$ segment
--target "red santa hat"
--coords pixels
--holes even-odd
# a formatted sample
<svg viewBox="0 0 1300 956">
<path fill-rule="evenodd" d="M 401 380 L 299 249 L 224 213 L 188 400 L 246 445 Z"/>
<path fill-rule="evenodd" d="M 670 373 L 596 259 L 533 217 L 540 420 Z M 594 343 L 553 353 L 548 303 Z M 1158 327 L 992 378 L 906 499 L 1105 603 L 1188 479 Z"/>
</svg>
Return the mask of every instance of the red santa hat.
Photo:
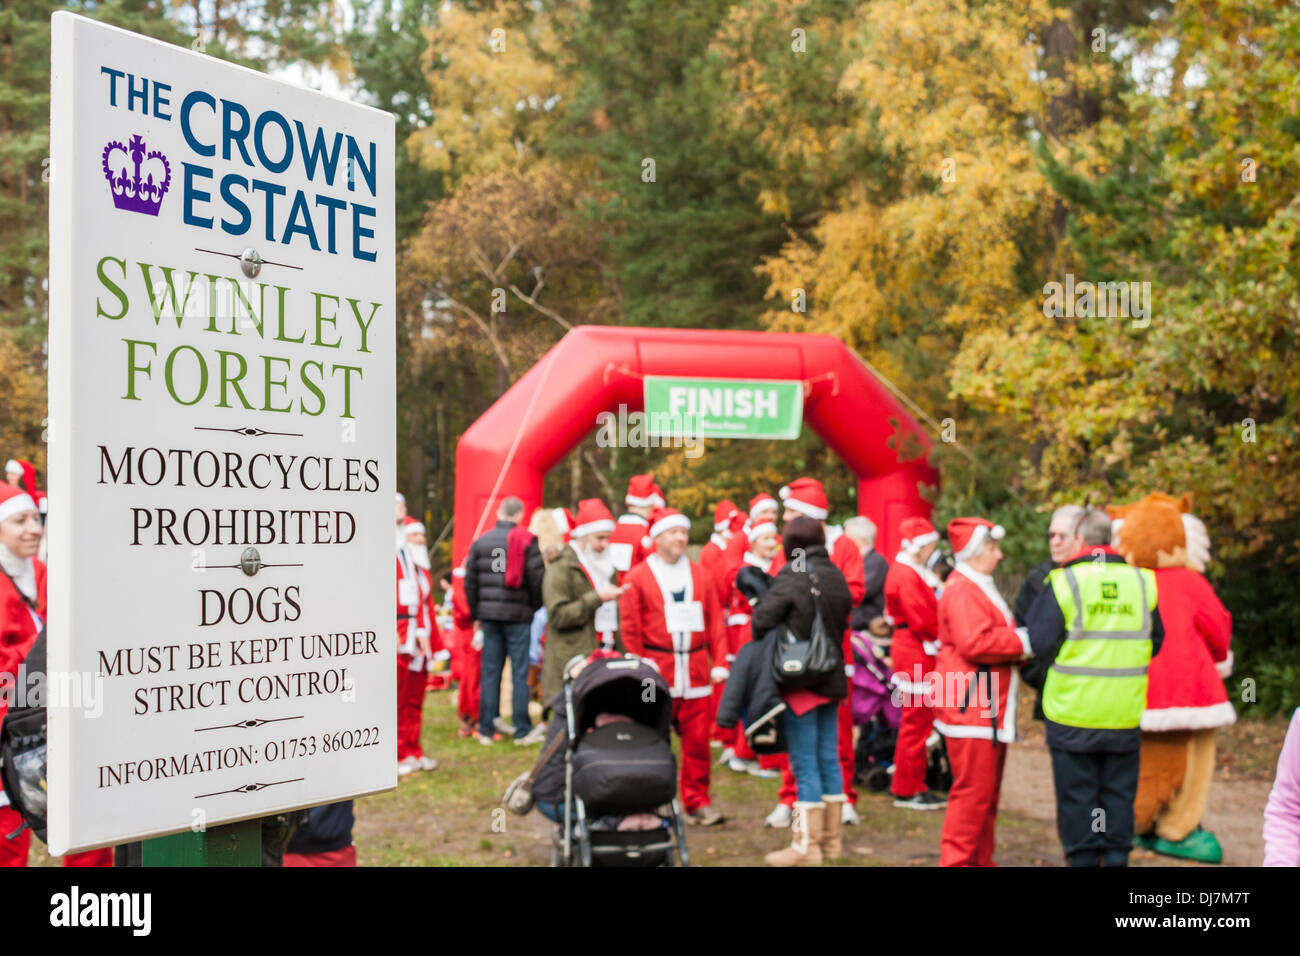
<svg viewBox="0 0 1300 956">
<path fill-rule="evenodd" d="M 613 517 L 609 510 L 599 498 L 590 498 L 579 501 L 574 525 L 569 535 L 573 538 L 580 538 L 589 534 L 614 531 L 615 525 Z"/>
<path fill-rule="evenodd" d="M 6 484 L 0 484 L 0 522 L 13 516 L 28 511 L 39 512 L 35 502 L 31 496 L 20 488 Z"/>
<path fill-rule="evenodd" d="M 780 510 L 779 502 L 769 494 L 765 492 L 761 492 L 750 499 L 749 506 L 749 514 L 750 518 L 754 518 L 758 512 L 765 510 Z"/>
<path fill-rule="evenodd" d="M 930 543 L 938 541 L 940 536 L 929 520 L 923 517 L 910 517 L 902 520 L 899 526 L 899 532 L 901 536 L 900 550 L 911 552 L 917 551 L 921 548 Z"/>
<path fill-rule="evenodd" d="M 978 554 L 988 539 L 1001 540 L 1005 534 L 1005 529 L 985 519 L 974 517 L 963 517 L 952 520 L 947 527 L 948 539 L 954 550 L 954 557 L 957 562 L 965 561 Z"/>
<path fill-rule="evenodd" d="M 408 537 L 414 533 L 427 533 L 424 524 L 417 519 L 408 515 L 403 521 L 402 528 L 404 535 Z"/>
<path fill-rule="evenodd" d="M 641 507 L 664 507 L 666 503 L 661 491 L 655 482 L 652 472 L 633 476 L 629 480 L 625 503 L 630 506 Z"/>
<path fill-rule="evenodd" d="M 562 534 L 562 540 L 564 544 L 568 544 L 572 536 L 572 530 L 576 522 L 574 515 L 568 508 L 557 508 L 551 509 L 553 519 L 557 528 Z"/>
<path fill-rule="evenodd" d="M 688 518 L 675 509 L 666 507 L 659 507 L 651 514 L 651 524 L 649 530 L 649 537 L 653 539 L 662 533 L 673 528 L 681 528 L 689 531 L 690 523 Z"/>
<path fill-rule="evenodd" d="M 715 506 L 713 531 L 720 533 L 725 531 L 730 527 L 733 516 L 737 514 L 739 510 L 735 504 L 728 499 L 724 499 Z"/>
<path fill-rule="evenodd" d="M 816 478 L 802 477 L 779 489 L 779 496 L 787 508 L 819 521 L 825 521 L 828 515 L 828 503 L 822 484 Z"/>
<path fill-rule="evenodd" d="M 771 521 L 764 521 L 762 523 L 751 525 L 747 532 L 748 542 L 753 543 L 760 536 L 766 533 L 778 534 L 778 530 L 776 524 Z"/>
</svg>

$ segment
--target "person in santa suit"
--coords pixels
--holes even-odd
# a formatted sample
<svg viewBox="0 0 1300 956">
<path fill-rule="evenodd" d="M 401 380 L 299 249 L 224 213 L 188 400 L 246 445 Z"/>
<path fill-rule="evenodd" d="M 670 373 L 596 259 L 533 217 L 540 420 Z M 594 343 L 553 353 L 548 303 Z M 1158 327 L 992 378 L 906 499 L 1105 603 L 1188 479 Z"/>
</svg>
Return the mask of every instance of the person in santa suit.
<svg viewBox="0 0 1300 956">
<path fill-rule="evenodd" d="M 867 590 L 862 556 L 855 542 L 837 525 L 827 525 L 828 503 L 822 484 L 815 478 L 801 477 L 780 489 L 778 494 L 784 504 L 783 525 L 803 515 L 822 523 L 828 553 L 832 562 L 843 574 L 855 606 L 862 601 Z M 853 785 L 855 765 L 852 712 L 848 695 L 839 701 L 838 724 L 839 732 L 838 753 L 847 801 L 842 806 L 842 823 L 856 826 L 860 821 L 855 807 L 859 795 Z M 852 675 L 852 630 L 847 628 L 843 632 L 843 651 L 846 673 Z M 794 788 L 793 774 L 789 774 L 782 793 L 789 796 Z M 779 553 L 773 568 L 774 575 L 784 563 L 784 553 Z"/>
<path fill-rule="evenodd" d="M 653 511 L 667 505 L 662 493 L 655 483 L 652 473 L 632 476 L 629 480 L 625 501 L 628 511 L 619 517 L 609 543 L 610 557 L 618 573 L 618 584 L 623 584 L 626 574 L 643 560 L 654 548 L 648 531 Z"/>
<path fill-rule="evenodd" d="M 1016 739 L 1016 714 L 1019 683 L 1019 663 L 1032 655 L 1026 628 L 1017 628 L 1013 615 L 991 577 L 1002 556 L 998 543 L 1005 530 L 982 518 L 964 517 L 950 521 L 947 530 L 956 561 L 937 605 L 939 649 L 929 691 L 935 706 L 935 727 L 945 736 L 953 775 L 941 836 L 940 866 L 993 866 L 996 818 L 1007 746 Z"/>
<path fill-rule="evenodd" d="M 715 506 L 713 531 L 708 542 L 702 547 L 699 557 L 699 563 L 708 570 L 718 588 L 720 604 L 725 608 L 728 598 L 726 583 L 726 547 L 733 534 L 732 521 L 739 516 L 739 509 L 731 501 L 724 499 Z M 722 747 L 729 745 L 736 734 L 734 730 L 726 731 L 716 725 L 715 721 L 718 705 L 725 688 L 725 682 L 715 684 L 710 706 L 711 746 Z M 733 644 L 732 625 L 729 619 L 726 624 L 728 646 Z"/>
<path fill-rule="evenodd" d="M 434 770 L 438 761 L 425 755 L 420 743 L 423 706 L 428 680 L 428 671 L 435 653 L 444 653 L 440 640 L 436 633 L 432 578 L 429 573 L 425 526 L 416 519 L 408 516 L 403 523 L 406 538 L 403 547 L 397 550 L 397 625 L 398 643 L 397 666 L 397 741 L 398 775 L 404 776 L 417 770 Z"/>
<path fill-rule="evenodd" d="M 771 495 L 762 491 L 750 499 L 747 519 L 738 532 L 729 540 L 725 549 L 725 565 L 728 572 L 738 569 L 744 562 L 744 556 L 749 546 L 748 531 L 756 525 L 770 522 L 775 524 L 781 511 L 779 502 Z M 775 574 L 783 558 L 781 554 L 780 538 L 778 533 L 776 556 L 778 567 L 773 567 L 771 573 Z"/>
<path fill-rule="evenodd" d="M 726 605 L 729 654 L 726 661 L 730 668 L 741 648 L 752 639 L 751 616 L 753 606 L 767 593 L 772 581 L 771 570 L 775 554 L 780 547 L 776 524 L 768 521 L 750 527 L 746 533 L 749 543 L 742 565 L 729 571 L 726 578 L 728 600 Z M 769 754 L 760 758 L 750 747 L 741 724 L 732 730 L 719 762 L 735 772 L 743 772 L 762 778 L 778 777 L 784 754 Z"/>
<path fill-rule="evenodd" d="M 27 492 L 11 484 L 0 485 L 0 658 L 0 681 L 6 689 L 16 687 L 19 669 L 46 623 L 46 567 L 36 556 L 43 533 L 38 506 Z M 26 866 L 31 842 L 31 830 L 23 827 L 21 816 L 12 808 L 7 797 L 0 791 L 0 866 Z M 112 847 L 67 855 L 62 859 L 65 867 L 108 867 L 113 865 Z M 0 723 L 7 712 L 10 694 L 0 694 Z"/>
<path fill-rule="evenodd" d="M 649 532 L 655 550 L 624 576 L 628 587 L 619 600 L 619 618 L 625 650 L 652 661 L 671 687 L 673 723 L 681 739 L 680 787 L 688 822 L 706 826 L 721 824 L 724 818 L 710 803 L 709 707 L 712 683 L 725 680 L 729 672 L 725 665 L 726 646 L 722 612 L 713 580 L 706 569 L 685 557 L 689 534 L 689 520 L 673 508 L 661 508 L 653 512 Z"/>
<path fill-rule="evenodd" d="M 899 523 L 900 549 L 886 577 L 884 590 L 886 618 L 894 628 L 890 649 L 891 681 L 902 710 L 896 743 L 891 789 L 896 807 L 925 811 L 943 809 L 947 802 L 928 790 L 926 784 L 926 743 L 932 730 L 934 714 L 927 702 L 926 690 L 938 651 L 937 620 L 938 597 L 942 589 L 942 583 L 927 566 L 928 559 L 937 546 L 939 534 L 926 518 L 910 517 Z"/>
<path fill-rule="evenodd" d="M 732 501 L 724 499 L 715 506 L 713 531 L 708 542 L 702 547 L 698 560 L 710 573 L 719 587 L 721 603 L 726 603 L 726 595 L 724 585 L 727 570 L 726 553 L 728 545 L 734 535 L 733 521 L 740 515 L 739 509 Z"/>
<path fill-rule="evenodd" d="M 481 686 L 482 650 L 481 634 L 475 631 L 465 591 L 465 569 L 463 565 L 453 569 L 451 587 L 452 623 L 450 644 L 452 675 L 457 684 L 457 706 L 459 721 L 457 736 L 471 739 L 477 732 Z"/>
</svg>

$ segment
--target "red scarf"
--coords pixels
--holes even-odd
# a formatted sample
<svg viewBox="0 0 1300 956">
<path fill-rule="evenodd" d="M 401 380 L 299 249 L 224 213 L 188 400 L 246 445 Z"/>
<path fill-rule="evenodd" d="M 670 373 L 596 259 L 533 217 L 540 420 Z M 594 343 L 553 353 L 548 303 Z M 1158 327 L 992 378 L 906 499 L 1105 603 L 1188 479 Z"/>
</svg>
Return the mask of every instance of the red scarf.
<svg viewBox="0 0 1300 956">
<path fill-rule="evenodd" d="M 505 585 L 509 588 L 519 588 L 523 585 L 525 566 L 524 552 L 535 537 L 527 528 L 517 524 L 508 532 L 505 577 Z"/>
</svg>

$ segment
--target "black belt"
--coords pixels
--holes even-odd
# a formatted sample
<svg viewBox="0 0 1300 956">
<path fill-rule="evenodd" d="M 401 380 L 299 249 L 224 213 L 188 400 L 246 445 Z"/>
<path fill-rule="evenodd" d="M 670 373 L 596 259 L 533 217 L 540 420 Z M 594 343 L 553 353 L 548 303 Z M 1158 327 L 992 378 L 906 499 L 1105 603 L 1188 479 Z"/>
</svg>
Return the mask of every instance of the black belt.
<svg viewBox="0 0 1300 956">
<path fill-rule="evenodd" d="M 671 653 L 693 653 L 707 649 L 707 645 L 705 644 L 690 648 L 684 652 L 673 647 L 658 645 L 643 641 L 643 646 L 648 649 Z"/>
</svg>

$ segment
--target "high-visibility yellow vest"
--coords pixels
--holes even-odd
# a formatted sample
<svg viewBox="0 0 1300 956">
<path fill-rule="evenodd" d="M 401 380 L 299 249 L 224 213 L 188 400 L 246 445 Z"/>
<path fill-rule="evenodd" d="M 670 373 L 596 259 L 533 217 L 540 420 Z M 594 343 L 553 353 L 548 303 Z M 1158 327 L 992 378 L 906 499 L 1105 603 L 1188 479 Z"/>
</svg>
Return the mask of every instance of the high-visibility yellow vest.
<svg viewBox="0 0 1300 956">
<path fill-rule="evenodd" d="M 1045 716 L 1058 724 L 1091 729 L 1126 729 L 1138 727 L 1146 702 L 1148 664 L 1152 655 L 1151 616 L 1157 600 L 1156 582 L 1152 571 L 1119 563 L 1086 562 L 1052 570 L 1048 577 L 1065 622 L 1066 638 L 1045 680 L 1042 702 Z"/>
</svg>

